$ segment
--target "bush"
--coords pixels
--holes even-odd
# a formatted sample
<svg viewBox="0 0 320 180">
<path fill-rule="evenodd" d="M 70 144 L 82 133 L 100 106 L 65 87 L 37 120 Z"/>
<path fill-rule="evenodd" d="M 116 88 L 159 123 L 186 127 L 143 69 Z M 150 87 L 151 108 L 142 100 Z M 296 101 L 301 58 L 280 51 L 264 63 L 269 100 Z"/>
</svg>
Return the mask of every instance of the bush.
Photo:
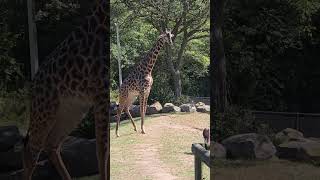
<svg viewBox="0 0 320 180">
<path fill-rule="evenodd" d="M 222 113 L 214 112 L 213 119 L 216 123 L 216 127 L 213 127 L 213 134 L 216 134 L 217 139 L 213 138 L 211 138 L 216 140 L 214 141 L 221 141 L 226 138 L 230 136 L 245 133 L 256 133 L 266 135 L 273 139 L 274 133 L 272 129 L 266 124 L 256 122 L 251 112 L 250 111 L 240 107 L 236 106 L 229 106 L 224 114 Z"/>
<path fill-rule="evenodd" d="M 9 92 L 3 91 L 0 92 L 0 122 L 8 122 L 16 124 L 19 127 L 24 126 L 28 123 L 29 119 L 30 109 L 30 96 L 28 89 L 24 88 L 20 89 L 17 89 L 19 90 Z"/>
<path fill-rule="evenodd" d="M 119 99 L 119 94 L 118 90 L 111 90 L 110 93 L 110 102 L 118 102 L 119 101 L 118 97 Z"/>
<path fill-rule="evenodd" d="M 172 99 L 172 101 L 171 102 L 177 106 L 179 106 L 183 104 L 190 103 L 191 101 L 191 100 L 188 96 L 184 95 L 183 95 L 179 97 L 175 99 L 176 98 Z"/>
</svg>

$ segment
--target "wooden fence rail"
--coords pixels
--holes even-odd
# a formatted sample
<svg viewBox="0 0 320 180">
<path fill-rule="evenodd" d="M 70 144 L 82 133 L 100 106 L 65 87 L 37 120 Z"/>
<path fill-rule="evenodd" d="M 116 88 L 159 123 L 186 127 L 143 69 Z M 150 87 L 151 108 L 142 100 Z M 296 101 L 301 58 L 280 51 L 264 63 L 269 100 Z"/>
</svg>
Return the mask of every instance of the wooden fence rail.
<svg viewBox="0 0 320 180">
<path fill-rule="evenodd" d="M 194 143 L 191 148 L 193 155 L 194 153 L 195 165 L 195 180 L 202 180 L 202 162 L 204 162 L 207 166 L 211 168 L 210 159 L 210 151 L 206 150 L 202 145 L 198 143 Z"/>
</svg>

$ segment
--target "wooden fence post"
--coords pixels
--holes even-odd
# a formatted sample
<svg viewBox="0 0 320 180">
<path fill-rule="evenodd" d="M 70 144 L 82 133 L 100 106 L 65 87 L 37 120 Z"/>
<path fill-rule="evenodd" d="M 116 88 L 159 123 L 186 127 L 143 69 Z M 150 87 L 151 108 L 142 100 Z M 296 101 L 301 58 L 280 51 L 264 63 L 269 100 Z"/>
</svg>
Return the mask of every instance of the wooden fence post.
<svg viewBox="0 0 320 180">
<path fill-rule="evenodd" d="M 195 180 L 201 180 L 202 178 L 202 164 L 200 158 L 195 155 L 194 157 L 195 161 Z"/>
<path fill-rule="evenodd" d="M 195 180 L 202 180 L 202 162 L 203 162 L 210 168 L 211 168 L 210 157 L 210 151 L 206 150 L 203 146 L 197 143 L 193 143 L 191 148 L 194 155 L 195 161 Z"/>
</svg>

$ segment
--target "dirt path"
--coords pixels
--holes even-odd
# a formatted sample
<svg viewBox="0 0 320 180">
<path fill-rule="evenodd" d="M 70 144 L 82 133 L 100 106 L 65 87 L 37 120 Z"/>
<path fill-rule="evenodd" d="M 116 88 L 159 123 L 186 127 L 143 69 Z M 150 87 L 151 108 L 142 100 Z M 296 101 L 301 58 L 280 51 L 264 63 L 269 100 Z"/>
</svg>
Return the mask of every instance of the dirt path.
<svg viewBox="0 0 320 180">
<path fill-rule="evenodd" d="M 137 144 L 134 148 L 134 152 L 137 159 L 135 164 L 136 168 L 140 171 L 143 176 L 151 179 L 160 180 L 167 180 L 180 179 L 176 176 L 174 174 L 169 170 L 173 168 L 168 166 L 170 165 L 164 163 L 160 158 L 159 154 L 159 150 L 161 143 L 160 141 L 162 136 L 169 131 L 176 133 L 184 132 L 188 131 L 192 133 L 199 133 L 200 129 L 198 129 L 188 126 L 179 124 L 172 122 L 170 116 L 163 116 L 159 117 L 156 117 L 154 120 L 160 123 L 158 123 L 148 126 L 147 131 L 147 135 L 142 135 L 145 139 L 142 144 Z M 188 155 L 182 154 L 183 157 Z M 187 160 L 189 162 L 189 156 Z M 176 157 L 179 158 L 184 158 L 182 157 Z"/>
</svg>

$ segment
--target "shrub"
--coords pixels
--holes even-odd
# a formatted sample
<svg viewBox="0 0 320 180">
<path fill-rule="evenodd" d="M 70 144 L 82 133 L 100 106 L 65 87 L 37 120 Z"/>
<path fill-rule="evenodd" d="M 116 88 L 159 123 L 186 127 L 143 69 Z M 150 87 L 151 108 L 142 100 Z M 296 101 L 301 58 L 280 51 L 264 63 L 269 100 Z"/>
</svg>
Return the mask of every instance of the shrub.
<svg viewBox="0 0 320 180">
<path fill-rule="evenodd" d="M 272 129 L 266 124 L 256 122 L 251 112 L 250 111 L 240 107 L 236 106 L 229 106 L 224 114 L 223 113 L 215 112 L 213 114 L 213 120 L 216 121 L 216 127 L 213 127 L 213 134 L 216 134 L 216 138 L 215 141 L 220 141 L 230 136 L 245 133 L 257 133 L 261 134 L 266 135 L 273 139 L 274 133 Z M 214 139 L 214 137 L 211 138 Z"/>
<path fill-rule="evenodd" d="M 175 99 L 172 99 L 173 104 L 176 104 L 174 105 L 179 106 L 183 104 L 190 103 L 191 101 L 189 97 L 185 95 L 183 95 Z"/>
<path fill-rule="evenodd" d="M 27 88 L 23 88 L 21 89 L 17 89 L 19 90 L 9 92 L 3 91 L 0 92 L 0 121 L 3 122 L 8 122 L 13 123 L 20 127 L 22 126 L 26 126 L 29 120 L 30 104 L 30 99 L 29 92 Z"/>
<path fill-rule="evenodd" d="M 111 90 L 110 93 L 110 102 L 118 102 L 119 100 L 118 101 L 119 95 L 119 94 L 118 90 Z"/>
</svg>

